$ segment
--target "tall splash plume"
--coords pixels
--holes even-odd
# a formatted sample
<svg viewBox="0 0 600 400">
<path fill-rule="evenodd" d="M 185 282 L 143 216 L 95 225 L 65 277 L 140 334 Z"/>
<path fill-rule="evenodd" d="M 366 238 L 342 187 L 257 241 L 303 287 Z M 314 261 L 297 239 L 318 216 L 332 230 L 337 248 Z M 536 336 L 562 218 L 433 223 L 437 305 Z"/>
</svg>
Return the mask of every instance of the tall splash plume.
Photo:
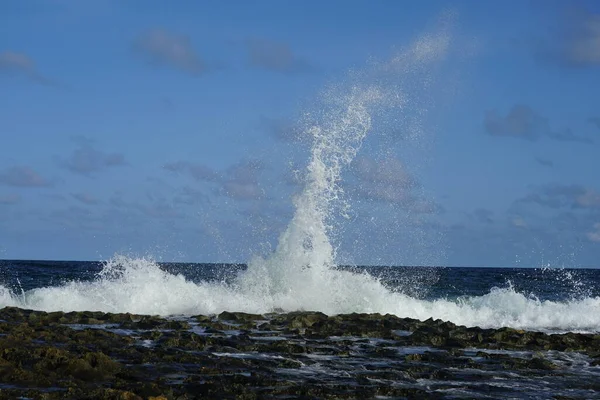
<svg viewBox="0 0 600 400">
<path fill-rule="evenodd" d="M 271 303 L 274 308 L 290 309 L 307 307 L 302 298 L 322 298 L 321 289 L 327 289 L 317 283 L 330 281 L 334 278 L 331 269 L 334 265 L 335 249 L 329 238 L 332 226 L 330 220 L 335 209 L 342 201 L 343 190 L 339 184 L 343 168 L 350 163 L 358 151 L 361 143 L 371 126 L 371 118 L 368 108 L 382 99 L 382 93 L 375 87 L 364 89 L 354 86 L 346 96 L 334 97 L 337 104 L 325 114 L 325 123 L 311 127 L 306 131 L 313 137 L 313 143 L 310 161 L 308 165 L 305 186 L 301 194 L 294 199 L 295 213 L 287 228 L 281 235 L 275 252 L 268 258 L 255 257 L 249 264 L 248 270 L 238 278 L 236 283 L 242 292 L 251 292 L 262 297 L 265 303 Z M 289 303 L 293 299 L 300 300 L 296 305 Z"/>
<path fill-rule="evenodd" d="M 242 293 L 251 293 L 262 298 L 265 304 L 269 304 L 275 309 L 318 309 L 324 311 L 339 312 L 341 306 L 348 311 L 354 311 L 351 307 L 365 308 L 350 297 L 363 294 L 362 300 L 370 310 L 371 295 L 378 291 L 387 292 L 376 280 L 365 275 L 357 275 L 332 269 L 336 260 L 336 248 L 332 242 L 333 222 L 338 213 L 343 216 L 349 205 L 346 201 L 341 183 L 342 172 L 355 158 L 365 138 L 372 127 L 372 117 L 377 116 L 394 115 L 394 121 L 411 100 L 402 89 L 403 84 L 415 85 L 415 75 L 423 80 L 418 82 L 425 91 L 431 76 L 422 72 L 438 61 L 443 60 L 449 46 L 448 24 L 444 24 L 439 32 L 421 37 L 405 50 L 386 62 L 373 62 L 368 69 L 351 72 L 343 84 L 331 85 L 323 93 L 317 119 L 303 131 L 312 138 L 311 152 L 306 172 L 304 189 L 294 200 L 295 212 L 291 221 L 280 237 L 275 253 L 266 258 L 256 257 L 250 261 L 248 270 L 237 278 L 236 284 Z"/>
<path fill-rule="evenodd" d="M 356 154 L 371 125 L 371 118 L 367 106 L 381 99 L 381 93 L 375 88 L 366 91 L 353 87 L 347 99 L 339 98 L 341 108 L 328 113 L 328 124 L 310 127 L 307 132 L 313 137 L 313 143 L 310 161 L 308 165 L 305 186 L 301 194 L 294 199 L 295 213 L 287 228 L 281 236 L 276 250 L 272 258 L 278 265 L 278 269 L 286 272 L 290 269 L 300 267 L 320 270 L 332 266 L 335 251 L 329 239 L 331 228 L 329 221 L 336 206 L 342 201 L 343 190 L 339 184 L 343 167 L 350 163 Z"/>
</svg>

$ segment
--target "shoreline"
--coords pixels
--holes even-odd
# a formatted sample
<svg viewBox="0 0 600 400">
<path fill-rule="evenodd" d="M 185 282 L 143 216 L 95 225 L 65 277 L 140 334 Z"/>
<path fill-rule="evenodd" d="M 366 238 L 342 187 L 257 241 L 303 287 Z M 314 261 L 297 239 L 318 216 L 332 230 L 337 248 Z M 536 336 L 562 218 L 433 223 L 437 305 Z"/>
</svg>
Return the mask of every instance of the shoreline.
<svg viewBox="0 0 600 400">
<path fill-rule="evenodd" d="M 395 398 L 452 398 L 471 397 L 478 393 L 500 398 L 524 391 L 503 382 L 514 381 L 558 385 L 546 398 L 589 398 L 600 394 L 600 333 L 546 333 L 505 328 L 493 329 L 469 328 L 438 320 L 418 320 L 378 314 L 348 314 L 329 316 L 319 312 L 296 312 L 260 315 L 232 312 L 176 318 L 130 314 L 115 314 L 99 312 L 44 312 L 7 307 L 0 310 L 0 398 L 37 398 L 52 399 L 73 398 L 106 399 L 277 398 L 371 398 L 379 396 Z"/>
</svg>

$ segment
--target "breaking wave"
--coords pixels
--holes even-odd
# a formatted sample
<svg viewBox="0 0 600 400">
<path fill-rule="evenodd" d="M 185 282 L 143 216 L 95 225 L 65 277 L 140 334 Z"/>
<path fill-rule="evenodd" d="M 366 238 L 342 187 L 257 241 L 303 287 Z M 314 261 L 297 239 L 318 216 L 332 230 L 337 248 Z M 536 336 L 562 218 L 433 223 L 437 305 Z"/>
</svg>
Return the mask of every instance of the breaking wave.
<svg viewBox="0 0 600 400">
<path fill-rule="evenodd" d="M 518 292 L 512 287 L 494 288 L 482 296 L 467 296 L 452 300 L 446 299 L 423 300 L 389 290 L 377 279 L 369 275 L 333 269 L 323 269 L 317 274 L 312 269 L 300 269 L 293 275 L 282 276 L 265 282 L 265 272 L 258 269 L 250 269 L 236 278 L 233 283 L 193 282 L 183 276 L 167 272 L 152 260 L 117 257 L 108 262 L 96 280 L 84 282 L 72 281 L 59 286 L 39 288 L 19 293 L 0 285 L 0 305 L 48 311 L 78 311 L 91 310 L 109 312 L 128 312 L 142 314 L 175 315 L 213 314 L 231 310 L 257 313 L 282 312 L 300 310 L 319 310 L 330 315 L 344 313 L 387 313 L 424 320 L 428 318 L 449 320 L 462 325 L 492 328 L 507 326 L 523 329 L 547 331 L 568 331 L 587 332 L 600 330 L 600 298 L 587 297 L 565 301 L 543 301 Z"/>
</svg>

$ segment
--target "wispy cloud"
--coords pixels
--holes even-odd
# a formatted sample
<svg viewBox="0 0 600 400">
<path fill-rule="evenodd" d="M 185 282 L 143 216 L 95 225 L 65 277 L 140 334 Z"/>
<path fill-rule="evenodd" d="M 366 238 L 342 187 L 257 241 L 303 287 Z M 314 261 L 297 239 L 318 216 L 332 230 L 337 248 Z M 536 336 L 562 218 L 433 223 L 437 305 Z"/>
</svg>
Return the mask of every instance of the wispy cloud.
<svg viewBox="0 0 600 400">
<path fill-rule="evenodd" d="M 178 204 L 195 205 L 199 204 L 206 203 L 208 198 L 207 194 L 203 191 L 193 188 L 189 186 L 185 186 L 178 191 L 173 200 L 174 203 Z"/>
<path fill-rule="evenodd" d="M 270 118 L 265 116 L 261 116 L 259 122 L 259 127 L 264 130 L 273 137 L 286 142 L 299 142 L 308 141 L 309 135 L 305 134 L 305 130 L 300 125 L 289 120 L 284 119 Z"/>
<path fill-rule="evenodd" d="M 249 62 L 252 66 L 268 70 L 285 73 L 294 73 L 310 71 L 313 67 L 308 62 L 294 54 L 289 45 L 283 42 L 264 39 L 251 39 L 246 42 Z"/>
<path fill-rule="evenodd" d="M 366 200 L 393 204 L 418 213 L 427 214 L 440 212 L 444 209 L 434 202 L 425 198 L 417 191 L 422 185 L 409 173 L 404 164 L 397 159 L 392 157 L 380 159 L 375 159 L 360 157 L 352 165 L 351 171 L 358 181 L 351 189 L 354 195 Z"/>
<path fill-rule="evenodd" d="M 591 123 L 600 129 L 600 117 L 592 117 L 590 118 L 589 119 L 590 124 Z"/>
<path fill-rule="evenodd" d="M 84 204 L 90 205 L 94 205 L 99 203 L 99 200 L 90 194 L 88 193 L 72 193 L 71 196 L 80 202 Z"/>
<path fill-rule="evenodd" d="M 34 82 L 45 85 L 54 85 L 54 82 L 39 72 L 34 61 L 28 56 L 22 53 L 10 51 L 5 51 L 0 54 L 0 73 L 5 73 L 17 76 L 22 76 Z"/>
<path fill-rule="evenodd" d="M 600 223 L 595 223 L 592 230 L 587 233 L 587 238 L 591 241 L 596 243 L 600 243 Z"/>
<path fill-rule="evenodd" d="M 76 228 L 85 231 L 99 231 L 103 229 L 103 223 L 106 223 L 106 220 L 102 221 L 92 210 L 80 206 L 70 205 L 72 206 L 51 211 L 45 218 L 52 222 L 68 228 Z"/>
<path fill-rule="evenodd" d="M 40 175 L 30 167 L 26 166 L 14 166 L 6 169 L 4 171 L 0 171 L 0 184 L 18 187 L 42 187 L 49 186 L 52 184 Z"/>
<path fill-rule="evenodd" d="M 473 215 L 476 220 L 481 223 L 488 224 L 492 224 L 494 223 L 493 216 L 494 213 L 490 210 L 483 208 L 479 208 L 473 211 Z"/>
<path fill-rule="evenodd" d="M 119 153 L 106 153 L 95 148 L 94 141 L 83 137 L 77 137 L 72 139 L 78 144 L 78 148 L 73 151 L 69 157 L 65 159 L 59 158 L 58 163 L 60 166 L 74 173 L 90 177 L 94 174 L 107 168 L 127 165 L 123 154 Z"/>
<path fill-rule="evenodd" d="M 212 183 L 217 185 L 216 193 L 228 197 L 239 200 L 256 200 L 264 197 L 264 191 L 261 187 L 259 181 L 259 176 L 264 168 L 264 166 L 261 162 L 254 160 L 243 160 L 231 166 L 224 171 L 216 171 L 205 165 L 183 161 L 179 161 L 163 165 L 163 169 L 175 173 L 185 173 L 197 181 L 202 181 Z"/>
<path fill-rule="evenodd" d="M 17 194 L 11 194 L 7 195 L 0 195 L 0 205 L 11 205 L 16 204 L 21 202 L 21 196 Z"/>
<path fill-rule="evenodd" d="M 500 116 L 494 111 L 487 112 L 484 118 L 484 123 L 485 131 L 492 136 L 507 137 L 513 137 L 531 140 L 536 140 L 542 133 L 548 122 L 532 110 L 529 106 L 523 105 L 515 105 L 506 116 Z"/>
<path fill-rule="evenodd" d="M 531 193 L 522 198 L 518 199 L 515 203 L 531 203 L 554 209 L 568 208 L 575 209 L 600 209 L 600 193 L 592 188 L 576 184 L 548 184 L 537 188 Z"/>
<path fill-rule="evenodd" d="M 535 160 L 537 163 L 545 167 L 552 168 L 554 167 L 554 162 L 551 160 L 538 157 L 536 157 Z"/>
<path fill-rule="evenodd" d="M 586 144 L 593 144 L 594 142 L 592 138 L 586 136 L 582 136 L 574 134 L 571 129 L 564 129 L 566 130 L 554 132 L 550 131 L 547 132 L 547 136 L 551 139 L 559 141 L 570 142 L 576 142 Z"/>
<path fill-rule="evenodd" d="M 593 139 L 589 137 L 574 134 L 570 129 L 565 129 L 561 131 L 556 131 L 552 130 L 547 119 L 536 112 L 530 107 L 526 105 L 518 104 L 511 108 L 505 116 L 500 115 L 495 111 L 490 111 L 485 114 L 484 119 L 484 128 L 486 133 L 492 136 L 501 137 L 511 137 L 534 141 L 541 137 L 546 137 L 553 140 L 567 142 L 574 142 L 590 144 L 593 143 Z"/>
<path fill-rule="evenodd" d="M 166 111 L 173 111 L 175 108 L 175 106 L 173 102 L 170 98 L 165 96 L 160 99 L 160 103 L 163 110 Z"/>
<path fill-rule="evenodd" d="M 175 207 L 172 201 L 167 200 L 164 196 L 148 193 L 144 202 L 136 201 L 129 201 L 125 199 L 123 193 L 117 192 L 109 199 L 109 204 L 113 209 L 133 217 L 142 215 L 160 219 L 175 219 L 183 217 L 183 213 Z"/>
<path fill-rule="evenodd" d="M 251 160 L 240 162 L 228 168 L 225 178 L 222 182 L 221 193 L 231 198 L 239 200 L 254 200 L 261 199 L 265 194 L 259 183 L 258 177 L 264 168 L 262 162 Z"/>
<path fill-rule="evenodd" d="M 186 36 L 177 34 L 163 29 L 154 29 L 144 33 L 135 40 L 133 46 L 133 52 L 152 64 L 172 67 L 193 75 L 197 75 L 206 72 L 207 68 L 205 63 L 193 47 L 190 38 Z"/>
<path fill-rule="evenodd" d="M 561 10 L 560 19 L 554 24 L 559 28 L 554 30 L 555 33 L 547 37 L 537 41 L 534 48 L 534 53 L 538 58 L 564 66 L 571 67 L 600 67 L 600 14 L 581 8 L 572 8 L 569 10 Z"/>
<path fill-rule="evenodd" d="M 161 219 L 182 218 L 183 214 L 170 202 L 162 198 L 154 200 L 149 204 L 143 204 L 137 205 L 138 209 L 144 214 L 151 217 Z"/>
<path fill-rule="evenodd" d="M 211 168 L 203 164 L 184 161 L 176 161 L 178 162 L 168 163 L 163 165 L 163 169 L 171 172 L 178 173 L 184 173 L 188 174 L 193 178 L 198 181 L 203 181 L 214 182 L 220 180 L 221 178 L 219 174 Z"/>
<path fill-rule="evenodd" d="M 509 223 L 512 227 L 521 228 L 527 228 L 528 226 L 527 222 L 521 217 L 519 216 L 514 216 L 516 217 L 512 217 L 509 221 Z"/>
<path fill-rule="evenodd" d="M 600 209 L 600 193 L 592 189 L 585 188 L 582 194 L 578 196 L 575 202 L 575 207 L 590 208 L 596 208 Z"/>
<path fill-rule="evenodd" d="M 391 185 L 399 189 L 411 189 L 419 185 L 418 183 L 407 170 L 404 164 L 396 158 L 386 158 L 381 160 L 377 160 L 364 157 L 359 157 L 353 165 L 353 169 L 357 177 L 364 182 L 371 182 L 376 184 Z"/>
<path fill-rule="evenodd" d="M 600 14 L 591 14 L 583 17 L 574 30 L 573 34 L 568 40 L 565 47 L 565 55 L 569 60 L 577 65 L 584 66 L 600 66 Z"/>
</svg>

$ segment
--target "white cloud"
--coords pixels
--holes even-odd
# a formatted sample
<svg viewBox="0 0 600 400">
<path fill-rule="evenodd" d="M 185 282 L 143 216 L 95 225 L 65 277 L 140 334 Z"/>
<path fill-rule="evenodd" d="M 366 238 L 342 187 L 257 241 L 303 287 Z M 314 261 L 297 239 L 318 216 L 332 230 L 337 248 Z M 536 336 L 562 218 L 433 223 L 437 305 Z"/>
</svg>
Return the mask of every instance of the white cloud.
<svg viewBox="0 0 600 400">
<path fill-rule="evenodd" d="M 8 195 L 4 195 L 0 196 L 0 205 L 11 205 L 19 203 L 21 201 L 21 197 L 17 194 L 10 194 Z"/>
<path fill-rule="evenodd" d="M 584 192 L 579 196 L 577 197 L 575 201 L 578 206 L 585 208 L 600 208 L 600 193 L 588 188 L 586 188 Z"/>
<path fill-rule="evenodd" d="M 572 62 L 578 65 L 586 66 L 593 65 L 600 66 L 600 14 L 592 14 L 584 17 L 579 23 L 576 30 L 570 39 L 566 42 L 564 50 L 564 55 Z"/>
<path fill-rule="evenodd" d="M 580 209 L 595 209 L 600 208 L 600 193 L 591 188 L 576 184 L 548 184 L 539 187 L 526 196 L 515 201 L 515 204 L 522 203 L 532 203 L 555 209 L 565 208 Z"/>
<path fill-rule="evenodd" d="M 190 39 L 186 36 L 180 35 L 161 29 L 156 29 L 143 33 L 135 42 L 133 48 L 136 53 L 153 64 L 169 66 L 184 71 L 193 75 L 197 75 L 206 71 L 206 66 L 193 47 Z"/>
<path fill-rule="evenodd" d="M 375 159 L 360 157 L 353 162 L 351 170 L 358 181 L 348 189 L 362 199 L 387 203 L 395 205 L 419 214 L 428 214 L 440 212 L 444 209 L 433 201 L 425 198 L 419 193 L 420 185 L 401 161 L 393 157 Z"/>
<path fill-rule="evenodd" d="M 524 219 L 520 217 L 516 217 L 511 220 L 511 224 L 515 227 L 522 228 L 526 228 L 528 225 Z"/>
<path fill-rule="evenodd" d="M 203 164 L 180 161 L 164 164 L 162 168 L 174 173 L 186 173 L 194 179 L 198 181 L 202 181 L 218 185 L 215 193 L 238 200 L 256 200 L 264 197 L 264 191 L 261 187 L 259 181 L 259 176 L 265 166 L 260 162 L 253 160 L 241 161 L 231 166 L 224 171 L 216 171 L 209 167 Z"/>
<path fill-rule="evenodd" d="M 569 128 L 556 131 L 551 128 L 547 118 L 542 116 L 527 105 L 517 104 L 512 107 L 505 116 L 498 115 L 497 111 L 490 111 L 485 114 L 484 121 L 484 127 L 487 134 L 494 136 L 519 138 L 534 141 L 541 137 L 546 137 L 553 140 L 567 142 L 575 142 L 589 144 L 594 142 L 592 138 L 575 134 Z"/>
<path fill-rule="evenodd" d="M 30 57 L 25 54 L 12 51 L 5 51 L 0 54 L 0 72 L 23 76 L 35 82 L 46 85 L 50 85 L 54 83 L 49 79 L 41 74 L 38 70 L 34 61 Z"/>
<path fill-rule="evenodd" d="M 0 184 L 18 187 L 39 187 L 50 186 L 50 182 L 44 178 L 31 168 L 27 166 L 12 166 L 3 171 L 0 171 Z"/>
<path fill-rule="evenodd" d="M 288 73 L 308 71 L 312 68 L 308 63 L 294 54 L 288 44 L 282 42 L 263 39 L 253 39 L 246 42 L 250 64 L 256 67 L 274 71 Z"/>
<path fill-rule="evenodd" d="M 128 165 L 122 153 L 106 153 L 95 148 L 92 140 L 82 137 L 78 137 L 73 139 L 80 145 L 71 154 L 67 159 L 58 159 L 58 164 L 64 168 L 74 173 L 90 177 L 95 173 L 110 167 L 114 167 Z"/>
<path fill-rule="evenodd" d="M 593 227 L 594 230 L 587 233 L 587 236 L 589 240 L 596 243 L 600 243 L 600 223 L 596 223 Z"/>
<path fill-rule="evenodd" d="M 192 176 L 195 180 L 200 181 L 205 181 L 212 182 L 217 181 L 221 179 L 218 173 L 211 168 L 203 164 L 184 161 L 178 161 L 163 165 L 163 169 L 173 172 L 178 173 L 187 173 Z"/>
<path fill-rule="evenodd" d="M 558 20 L 554 22 L 553 34 L 541 40 L 536 40 L 534 50 L 535 55 L 544 60 L 568 67 L 596 67 L 600 66 L 600 14 L 592 12 L 583 8 L 572 8 L 569 10 L 561 10 L 560 16 Z"/>
<path fill-rule="evenodd" d="M 98 204 L 100 202 L 95 197 L 88 193 L 71 193 L 72 197 L 81 202 L 85 204 L 90 205 Z"/>
</svg>

